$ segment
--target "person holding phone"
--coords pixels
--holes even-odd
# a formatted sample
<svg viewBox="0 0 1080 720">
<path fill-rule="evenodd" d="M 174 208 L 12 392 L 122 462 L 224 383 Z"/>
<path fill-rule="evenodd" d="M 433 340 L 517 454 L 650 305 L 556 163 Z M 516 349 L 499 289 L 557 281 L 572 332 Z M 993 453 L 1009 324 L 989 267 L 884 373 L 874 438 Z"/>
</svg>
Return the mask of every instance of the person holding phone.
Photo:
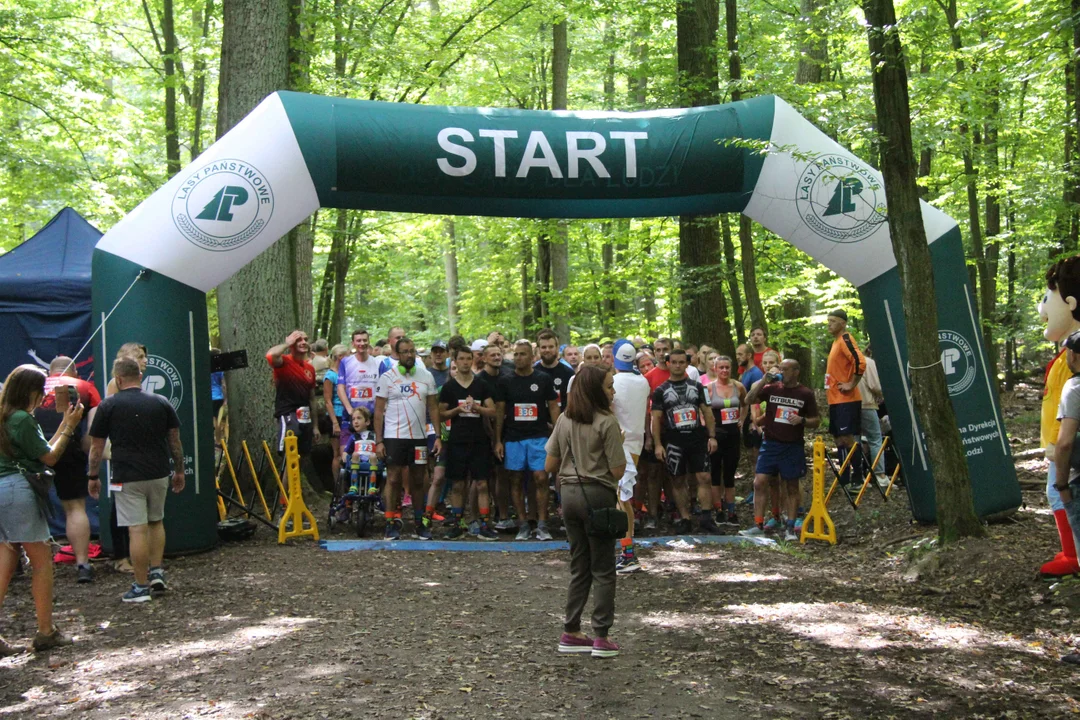
<svg viewBox="0 0 1080 720">
<path fill-rule="evenodd" d="M 315 369 L 309 361 L 310 346 L 307 334 L 298 328 L 288 335 L 283 344 L 272 347 L 267 351 L 266 358 L 273 371 L 273 379 L 275 387 L 275 399 L 274 416 L 278 419 L 280 431 L 278 451 L 283 454 L 285 437 L 290 430 L 298 439 L 298 451 L 301 457 L 309 453 L 313 444 L 322 439 L 318 426 L 318 412 L 315 402 L 316 378 Z"/>
<path fill-rule="evenodd" d="M 87 469 L 89 440 L 85 435 L 84 423 L 78 423 L 72 428 L 75 434 L 59 461 L 54 465 L 56 493 L 61 502 L 65 517 L 65 534 L 75 553 L 78 583 L 93 582 L 93 571 L 89 562 L 90 523 L 86 511 L 86 499 L 88 495 Z M 65 420 L 69 406 L 81 403 L 87 412 L 86 421 L 91 424 L 101 399 L 97 389 L 90 383 L 77 377 L 74 361 L 70 357 L 58 356 L 51 361 L 46 386 L 46 395 L 34 415 L 45 434 L 53 434 Z"/>
<path fill-rule="evenodd" d="M 33 414 L 45 398 L 46 372 L 38 366 L 26 364 L 15 368 L 7 377 L 0 392 L 0 602 L 1 604 L 20 558 L 15 545 L 21 545 L 30 560 L 32 570 L 31 591 L 34 601 L 38 630 L 33 640 L 33 650 L 42 651 L 73 643 L 53 625 L 53 571 L 51 538 L 43 503 L 27 475 L 43 473 L 46 466 L 54 466 L 64 454 L 83 415 L 82 403 L 70 403 L 59 426 L 48 443 Z M 0 638 L 0 658 L 22 651 Z"/>
</svg>

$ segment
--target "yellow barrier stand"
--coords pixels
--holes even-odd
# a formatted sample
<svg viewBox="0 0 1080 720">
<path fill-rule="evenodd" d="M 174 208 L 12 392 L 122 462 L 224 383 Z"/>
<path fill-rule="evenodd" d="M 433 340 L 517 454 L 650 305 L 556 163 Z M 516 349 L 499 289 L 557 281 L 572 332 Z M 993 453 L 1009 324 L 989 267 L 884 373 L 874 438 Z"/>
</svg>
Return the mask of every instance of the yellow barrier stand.
<svg viewBox="0 0 1080 720">
<path fill-rule="evenodd" d="M 889 485 L 885 491 L 886 498 L 888 498 L 889 494 L 893 488 L 895 483 L 897 479 L 901 468 L 898 461 L 890 479 Z"/>
<path fill-rule="evenodd" d="M 801 531 L 800 542 L 804 544 L 808 539 L 827 540 L 830 544 L 835 545 L 837 541 L 835 527 L 833 522 L 827 511 L 824 495 L 825 461 L 824 441 L 818 437 L 813 444 L 813 477 L 812 502 L 810 510 L 804 519 Z"/>
<path fill-rule="evenodd" d="M 247 507 L 241 490 L 236 473 L 226 446 L 223 444 L 221 449 L 224 456 L 225 463 L 229 472 L 237 495 L 237 499 L 240 505 Z"/>
<path fill-rule="evenodd" d="M 863 484 L 855 500 L 855 506 L 858 507 L 867 489 L 872 478 L 874 478 L 874 470 L 889 441 L 889 437 L 883 437 L 883 443 L 870 466 L 869 471 L 866 476 Z M 884 495 L 887 497 L 887 493 Z"/>
<path fill-rule="evenodd" d="M 837 476 L 832 483 L 828 492 L 824 499 L 825 505 L 827 506 L 839 485 L 839 478 L 843 476 L 844 473 L 851 461 L 856 451 L 859 447 L 858 444 L 853 444 L 849 452 L 840 468 L 837 472 Z"/>
<path fill-rule="evenodd" d="M 251 475 L 254 486 L 263 507 L 267 520 L 272 522 L 272 517 L 265 498 L 261 485 L 261 478 L 257 475 L 254 464 L 247 445 L 246 440 L 241 443 L 244 456 Z"/>
<path fill-rule="evenodd" d="M 289 537 L 311 536 L 317 542 L 319 538 L 316 520 L 303 501 L 300 480 L 298 445 L 297 437 L 289 431 L 284 440 L 286 463 L 286 473 L 289 485 L 289 498 L 288 503 L 279 525 L 278 542 L 283 545 Z M 309 520 L 309 528 L 304 528 L 304 519 Z M 292 529 L 287 531 L 287 524 L 292 521 Z"/>
<path fill-rule="evenodd" d="M 224 502 L 220 494 L 220 487 L 219 478 L 215 476 L 215 486 L 219 494 L 217 496 L 217 504 L 219 516 L 219 520 L 223 521 L 227 519 L 227 510 Z"/>
<path fill-rule="evenodd" d="M 262 443 L 265 454 L 267 458 L 270 469 L 276 481 L 279 492 L 279 502 L 282 507 L 286 507 L 288 502 L 288 494 L 283 484 L 275 463 L 275 460 L 265 439 Z"/>
</svg>

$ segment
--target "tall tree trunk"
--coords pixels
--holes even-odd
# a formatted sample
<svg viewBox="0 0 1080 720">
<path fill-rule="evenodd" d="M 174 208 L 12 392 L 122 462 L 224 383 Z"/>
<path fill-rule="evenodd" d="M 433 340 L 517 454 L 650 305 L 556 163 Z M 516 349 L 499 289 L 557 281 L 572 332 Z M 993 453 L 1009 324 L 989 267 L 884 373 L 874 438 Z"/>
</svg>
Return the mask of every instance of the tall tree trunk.
<svg viewBox="0 0 1080 720">
<path fill-rule="evenodd" d="M 970 480 L 963 445 L 940 362 L 937 311 L 931 256 L 922 220 L 912 145 L 906 69 L 892 0 L 864 0 L 877 121 L 882 137 L 882 165 L 892 246 L 898 263 L 910 362 L 912 366 L 924 368 L 912 374 L 911 390 L 934 469 L 937 520 L 940 541 L 949 542 L 965 536 L 982 537 L 985 532 L 974 510 Z"/>
<path fill-rule="evenodd" d="M 751 220 L 743 215 L 739 215 L 739 235 L 743 282 L 743 288 L 752 327 L 760 327 L 767 330 L 767 324 L 757 285 L 753 237 Z M 731 99 L 734 102 L 740 101 L 744 94 L 741 72 L 741 59 L 738 41 L 738 20 L 736 0 L 725 0 L 726 46 L 728 57 L 728 69 Z"/>
<path fill-rule="evenodd" d="M 548 224 L 541 223 L 542 230 L 537 239 L 534 295 L 533 302 L 533 319 L 535 323 L 545 326 L 549 324 L 547 299 L 551 289 L 550 281 L 551 263 L 551 240 Z"/>
<path fill-rule="evenodd" d="M 458 314 L 458 276 L 456 246 L 456 228 L 455 221 L 452 217 L 444 219 L 444 233 L 446 241 L 446 247 L 444 251 L 444 261 L 449 331 L 450 336 L 457 334 Z"/>
<path fill-rule="evenodd" d="M 729 215 L 725 214 L 721 216 L 721 227 L 722 241 L 725 264 L 725 272 L 734 319 L 734 323 L 737 343 L 742 344 L 746 342 L 747 336 L 743 306 L 737 277 L 738 273 L 732 236 Z"/>
<path fill-rule="evenodd" d="M 180 171 L 181 165 L 177 117 L 176 76 L 176 65 L 177 43 L 175 32 L 175 21 L 173 0 L 163 0 L 162 31 L 164 46 L 165 94 L 165 109 L 167 174 L 170 178 Z"/>
<path fill-rule="evenodd" d="M 568 102 L 568 78 L 570 58 L 567 23 L 565 19 L 553 25 L 552 80 L 552 110 L 566 110 Z M 555 240 L 550 246 L 551 288 L 560 303 L 564 303 L 569 284 L 569 257 L 568 228 L 565 221 L 559 220 L 556 225 Z M 553 327 L 561 342 L 570 342 L 569 322 L 565 310 L 561 310 L 552 314 Z"/>
<path fill-rule="evenodd" d="M 656 331 L 658 318 L 655 285 L 651 273 L 644 272 L 641 274 L 640 287 L 643 298 L 643 312 L 648 332 Z M 642 250 L 642 268 L 650 267 L 653 242 L 650 227 L 643 227 Z"/>
<path fill-rule="evenodd" d="M 343 259 L 347 259 L 349 239 L 349 211 L 345 209 L 337 209 L 335 227 L 332 240 L 330 257 L 327 263 L 334 268 L 330 274 L 331 279 L 325 335 L 333 344 L 341 336 L 345 301 L 344 295 L 346 279 L 341 271 Z"/>
<path fill-rule="evenodd" d="M 530 276 L 529 265 L 532 255 L 531 241 L 528 234 L 523 233 L 521 241 L 520 268 L 521 303 L 521 337 L 526 337 L 534 320 L 532 305 L 532 294 L 530 290 Z"/>
<path fill-rule="evenodd" d="M 930 176 L 932 163 L 932 147 L 928 144 L 921 149 L 919 158 L 918 175 L 921 178 Z M 919 71 L 921 75 L 929 75 L 931 70 L 928 58 L 929 54 L 929 50 L 923 50 Z M 925 198 L 928 195 L 929 189 L 926 185 L 919 185 L 919 193 L 921 198 Z"/>
<path fill-rule="evenodd" d="M 267 368 L 259 365 L 258 359 L 269 347 L 281 343 L 289 332 L 299 325 L 292 289 L 282 292 L 282 280 L 295 275 L 293 247 L 287 242 L 278 241 L 218 288 L 218 317 L 223 351 L 246 349 L 254 360 L 252 369 L 233 374 L 228 385 L 231 437 L 251 441 L 273 438 L 276 429 L 272 416 L 274 393 Z M 223 27 L 218 103 L 217 136 L 221 137 L 269 94 L 287 87 L 288 0 L 231 0 L 224 4 Z"/>
<path fill-rule="evenodd" d="M 708 342 L 729 354 L 735 352 L 723 289 L 724 274 L 720 260 L 720 235 L 717 216 L 682 215 L 680 219 L 679 230 L 681 318 L 683 340 L 698 343 Z M 718 0 L 677 0 L 676 9 L 679 88 L 683 106 L 693 107 L 714 104 L 719 99 L 719 88 L 717 47 L 719 12 Z"/>
<path fill-rule="evenodd" d="M 966 181 L 966 190 L 969 220 L 969 232 L 979 278 L 978 286 L 983 339 L 987 350 L 988 371 L 991 378 L 996 379 L 993 387 L 997 388 L 996 380 L 998 360 L 993 339 L 992 322 L 996 314 L 996 278 L 992 272 L 982 232 L 977 184 L 979 172 L 975 165 L 975 150 L 979 149 L 982 143 L 981 133 L 971 131 L 966 118 L 959 125 L 962 147 L 962 155 Z M 943 6 L 949 28 L 951 45 L 957 56 L 955 61 L 957 76 L 963 76 L 966 71 L 966 64 L 959 54 L 963 47 L 960 31 L 956 0 L 948 0 Z"/>
</svg>

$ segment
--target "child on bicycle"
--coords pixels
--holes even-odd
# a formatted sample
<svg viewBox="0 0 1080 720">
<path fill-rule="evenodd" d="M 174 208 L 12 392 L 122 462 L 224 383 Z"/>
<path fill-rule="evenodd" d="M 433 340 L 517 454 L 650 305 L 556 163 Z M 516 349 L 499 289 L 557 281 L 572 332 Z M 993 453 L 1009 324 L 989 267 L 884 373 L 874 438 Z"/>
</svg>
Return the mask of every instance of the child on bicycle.
<svg viewBox="0 0 1080 720">
<path fill-rule="evenodd" d="M 352 430 L 342 448 L 342 465 L 349 469 L 350 484 L 349 493 L 354 495 L 359 492 L 358 481 L 359 472 L 373 472 L 377 464 L 375 450 L 375 433 L 370 429 L 371 419 L 370 413 L 364 406 L 353 409 L 351 417 L 351 424 Z M 372 488 L 376 487 L 373 482 Z"/>
</svg>

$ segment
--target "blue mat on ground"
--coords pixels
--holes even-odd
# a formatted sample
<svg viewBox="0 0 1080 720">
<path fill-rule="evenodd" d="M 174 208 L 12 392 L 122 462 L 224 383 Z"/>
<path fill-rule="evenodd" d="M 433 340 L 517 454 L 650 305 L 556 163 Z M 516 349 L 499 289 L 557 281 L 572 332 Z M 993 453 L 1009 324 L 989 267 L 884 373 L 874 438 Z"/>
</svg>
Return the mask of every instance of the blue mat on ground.
<svg viewBox="0 0 1080 720">
<path fill-rule="evenodd" d="M 505 541 L 495 542 L 465 541 L 445 541 L 362 539 L 349 540 L 320 540 L 320 547 L 333 552 L 359 550 L 432 551 L 483 552 L 539 552 L 569 550 L 567 541 L 540 542 L 536 541 Z M 635 544 L 640 547 L 666 547 L 674 549 L 687 549 L 700 545 L 749 544 L 764 546 L 774 546 L 777 542 L 769 538 L 751 538 L 734 535 L 698 536 L 689 535 L 661 537 L 635 538 Z"/>
</svg>

